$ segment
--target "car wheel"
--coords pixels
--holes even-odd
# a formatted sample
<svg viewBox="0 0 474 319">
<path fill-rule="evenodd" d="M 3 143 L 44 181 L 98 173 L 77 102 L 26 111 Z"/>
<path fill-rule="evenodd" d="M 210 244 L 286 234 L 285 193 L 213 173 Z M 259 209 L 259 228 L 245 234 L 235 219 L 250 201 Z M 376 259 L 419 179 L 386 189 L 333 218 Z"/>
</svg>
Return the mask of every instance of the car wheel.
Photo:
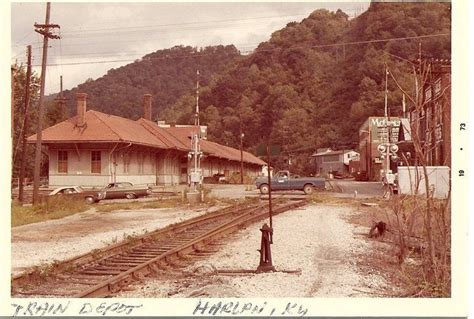
<svg viewBox="0 0 474 319">
<path fill-rule="evenodd" d="M 259 188 L 261 193 L 264 194 L 268 194 L 269 190 L 269 186 L 266 184 L 262 184 Z"/>
<path fill-rule="evenodd" d="M 312 185 L 310 184 L 306 184 L 303 189 L 304 193 L 308 195 L 313 193 L 314 189 Z"/>
<path fill-rule="evenodd" d="M 129 199 L 135 199 L 136 198 L 135 194 L 129 193 L 127 195 L 126 193 L 126 198 Z"/>
<path fill-rule="evenodd" d="M 96 202 L 94 198 L 89 196 L 90 197 L 86 197 L 85 200 L 87 204 L 92 204 Z"/>
</svg>

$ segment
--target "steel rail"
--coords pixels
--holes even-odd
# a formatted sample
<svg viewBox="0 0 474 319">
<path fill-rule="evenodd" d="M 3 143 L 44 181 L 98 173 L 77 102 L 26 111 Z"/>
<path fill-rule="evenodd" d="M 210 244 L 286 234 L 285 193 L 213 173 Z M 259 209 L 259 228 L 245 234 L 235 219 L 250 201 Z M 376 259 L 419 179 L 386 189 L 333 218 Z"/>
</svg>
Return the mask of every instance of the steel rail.
<svg viewBox="0 0 474 319">
<path fill-rule="evenodd" d="M 172 224 L 160 229 L 141 235 L 132 238 L 132 241 L 125 240 L 118 243 L 73 257 L 52 265 L 53 271 L 61 269 L 81 266 L 88 263 L 101 260 L 115 255 L 127 249 L 132 249 L 144 243 L 150 239 L 185 229 L 188 227 L 222 216 L 235 214 L 240 211 L 254 207 L 263 208 L 266 204 L 251 205 L 247 204 L 247 206 L 229 206 L 213 212 L 186 220 L 177 224 Z M 20 286 L 30 281 L 36 276 L 37 270 L 35 267 L 11 278 L 11 283 L 12 289 Z M 100 255 L 100 259 L 96 257 Z"/>
<path fill-rule="evenodd" d="M 130 279 L 138 279 L 156 271 L 154 265 L 163 260 L 168 261 L 166 260 L 174 256 L 178 258 L 181 254 L 185 254 L 196 250 L 196 245 L 202 244 L 208 242 L 232 232 L 247 224 L 260 220 L 268 216 L 268 212 L 264 211 L 256 214 L 251 213 L 247 216 L 239 216 L 215 229 L 209 231 L 190 242 L 173 249 L 149 260 L 126 271 L 104 281 L 74 296 L 75 298 L 92 297 L 103 297 L 120 290 L 122 285 L 129 283 Z M 277 214 L 306 204 L 306 201 L 296 201 L 292 203 L 275 207 L 273 213 Z"/>
</svg>

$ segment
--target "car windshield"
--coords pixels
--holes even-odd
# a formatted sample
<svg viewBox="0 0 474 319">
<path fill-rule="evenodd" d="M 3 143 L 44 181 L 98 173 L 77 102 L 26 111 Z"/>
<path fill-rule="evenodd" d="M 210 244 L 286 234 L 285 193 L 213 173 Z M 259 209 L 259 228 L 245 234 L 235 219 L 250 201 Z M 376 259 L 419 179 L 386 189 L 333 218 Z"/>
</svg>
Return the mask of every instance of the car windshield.
<svg viewBox="0 0 474 319">
<path fill-rule="evenodd" d="M 76 188 L 78 191 L 79 192 L 83 192 L 84 190 L 81 186 L 77 186 Z"/>
<path fill-rule="evenodd" d="M 121 182 L 123 183 L 117 183 L 115 186 L 115 187 L 122 188 L 132 187 L 133 185 L 131 183 L 125 182 Z"/>
</svg>

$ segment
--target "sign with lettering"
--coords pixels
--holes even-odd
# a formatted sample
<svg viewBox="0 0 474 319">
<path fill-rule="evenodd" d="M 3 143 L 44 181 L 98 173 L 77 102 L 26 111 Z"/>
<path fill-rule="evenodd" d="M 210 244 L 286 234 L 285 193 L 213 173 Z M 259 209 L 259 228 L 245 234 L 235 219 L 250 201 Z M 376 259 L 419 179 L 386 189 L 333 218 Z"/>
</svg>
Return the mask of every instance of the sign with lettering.
<svg viewBox="0 0 474 319">
<path fill-rule="evenodd" d="M 390 135 L 390 143 L 394 143 L 398 142 L 399 129 L 401 124 L 400 118 L 393 118 L 389 120 L 386 118 L 381 117 L 379 118 L 371 118 L 371 121 L 369 122 L 371 135 L 371 142 L 379 144 L 380 143 L 384 143 L 388 142 Z"/>
<path fill-rule="evenodd" d="M 389 120 L 385 118 L 372 118 L 371 120 L 371 124 L 372 126 L 381 127 L 391 126 L 392 127 L 396 127 L 400 126 L 400 120 L 398 119 Z"/>
</svg>

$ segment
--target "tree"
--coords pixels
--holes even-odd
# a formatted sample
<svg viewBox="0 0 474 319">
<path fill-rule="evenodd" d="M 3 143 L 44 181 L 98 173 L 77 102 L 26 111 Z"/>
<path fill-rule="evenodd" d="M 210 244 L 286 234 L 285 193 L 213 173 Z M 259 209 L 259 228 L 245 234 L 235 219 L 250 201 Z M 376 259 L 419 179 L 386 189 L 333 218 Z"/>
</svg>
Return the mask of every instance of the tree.
<svg viewBox="0 0 474 319">
<path fill-rule="evenodd" d="M 40 79 L 33 71 L 30 80 L 30 103 L 28 109 L 28 123 L 27 127 L 23 127 L 25 112 L 25 96 L 26 74 L 26 65 L 15 63 L 13 66 L 15 70 L 13 76 L 14 88 L 13 114 L 12 161 L 12 178 L 14 179 L 18 177 L 21 162 L 22 136 L 23 130 L 26 130 L 26 137 L 36 133 L 37 121 L 38 116 L 37 105 L 39 98 L 39 87 Z M 26 177 L 33 175 L 34 151 L 32 147 L 27 146 L 26 161 Z"/>
</svg>

